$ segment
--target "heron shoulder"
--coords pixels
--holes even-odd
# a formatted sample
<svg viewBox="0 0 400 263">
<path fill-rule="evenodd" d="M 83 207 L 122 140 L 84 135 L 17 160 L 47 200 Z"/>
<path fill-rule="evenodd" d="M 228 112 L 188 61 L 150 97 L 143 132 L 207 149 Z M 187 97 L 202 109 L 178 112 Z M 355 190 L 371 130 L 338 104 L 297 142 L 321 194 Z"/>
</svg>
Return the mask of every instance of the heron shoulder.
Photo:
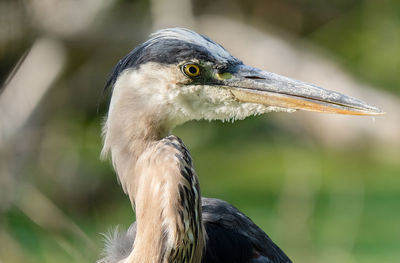
<svg viewBox="0 0 400 263">
<path fill-rule="evenodd" d="M 248 217 L 232 205 L 225 201 L 219 199 L 202 197 L 202 216 L 208 237 L 207 242 L 207 252 L 205 257 L 211 258 L 208 262 L 215 262 L 211 260 L 216 257 L 221 262 L 229 262 L 229 258 L 225 258 L 227 254 L 235 258 L 252 258 L 247 262 L 262 263 L 290 263 L 291 261 L 288 257 L 271 239 L 266 233 L 262 230 Z M 226 250 L 236 251 L 236 254 L 223 253 Z M 221 242 L 223 238 L 226 242 Z"/>
<path fill-rule="evenodd" d="M 291 263 L 290 259 L 286 256 L 284 252 L 277 247 L 270 238 L 249 219 L 234 206 L 222 200 L 213 198 L 202 198 L 202 216 L 207 234 L 206 250 L 202 262 L 206 263 L 219 262 L 239 262 L 262 263 Z M 117 228 L 106 236 L 106 246 L 103 252 L 103 258 L 96 263 L 115 263 L 129 255 L 133 245 L 136 235 L 136 222 L 134 222 L 126 232 L 122 232 Z M 255 248 L 260 255 L 254 255 Z M 233 251 L 232 247 L 236 248 Z M 237 260 L 244 259 L 241 261 Z"/>
</svg>

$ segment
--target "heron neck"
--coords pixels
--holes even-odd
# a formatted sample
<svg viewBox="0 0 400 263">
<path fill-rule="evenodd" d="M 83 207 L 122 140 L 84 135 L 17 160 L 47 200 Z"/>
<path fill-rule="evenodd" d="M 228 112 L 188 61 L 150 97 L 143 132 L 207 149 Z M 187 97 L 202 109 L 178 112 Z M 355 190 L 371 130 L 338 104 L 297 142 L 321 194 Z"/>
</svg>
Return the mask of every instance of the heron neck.
<svg viewBox="0 0 400 263">
<path fill-rule="evenodd" d="M 110 153 L 113 165 L 118 177 L 120 183 L 125 193 L 129 196 L 134 206 L 134 197 L 133 193 L 129 191 L 135 183 L 136 179 L 135 169 L 138 158 L 152 143 L 156 142 L 168 134 L 168 130 L 161 119 L 157 118 L 157 114 L 138 105 L 128 105 L 130 100 L 122 96 L 119 97 L 114 94 L 112 99 L 117 100 L 110 109 L 108 117 L 103 130 L 104 144 L 102 154 L 104 156 Z M 130 111 L 123 110 L 127 107 L 131 108 Z"/>
<path fill-rule="evenodd" d="M 135 116 L 109 116 L 105 138 L 105 144 L 109 145 L 114 167 L 124 190 L 129 196 L 136 213 L 137 227 L 137 232 L 133 250 L 124 263 L 185 262 L 185 258 L 190 258 L 193 263 L 200 263 L 205 242 L 203 227 L 201 219 L 201 200 L 197 178 L 192 169 L 191 158 L 183 143 L 174 136 L 164 137 L 167 131 L 154 116 L 148 110 L 145 115 L 136 110 Z"/>
<path fill-rule="evenodd" d="M 136 211 L 137 232 L 133 249 L 126 262 L 132 263 L 141 262 L 145 263 L 156 262 L 187 262 L 200 263 L 205 242 L 201 212 L 201 199 L 198 181 L 192 166 L 191 157 L 182 142 L 176 136 L 169 136 L 159 141 L 151 143 L 138 158 L 135 171 L 137 179 L 133 188 L 128 190 L 134 196 Z"/>
</svg>

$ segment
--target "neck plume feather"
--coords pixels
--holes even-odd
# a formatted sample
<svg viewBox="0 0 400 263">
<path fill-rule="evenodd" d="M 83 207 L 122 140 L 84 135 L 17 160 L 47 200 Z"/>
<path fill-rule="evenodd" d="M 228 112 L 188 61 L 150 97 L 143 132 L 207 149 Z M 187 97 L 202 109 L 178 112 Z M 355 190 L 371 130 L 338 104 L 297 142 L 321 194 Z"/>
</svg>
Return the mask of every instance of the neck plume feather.
<svg viewBox="0 0 400 263">
<path fill-rule="evenodd" d="M 172 135 L 150 145 L 137 160 L 135 173 L 138 178 L 135 193 L 135 198 L 137 222 L 137 233 L 133 251 L 131 255 L 133 259 L 139 260 L 131 262 L 200 262 L 205 242 L 203 227 L 201 219 L 200 193 L 197 178 L 191 166 L 190 156 L 177 138 Z"/>
</svg>

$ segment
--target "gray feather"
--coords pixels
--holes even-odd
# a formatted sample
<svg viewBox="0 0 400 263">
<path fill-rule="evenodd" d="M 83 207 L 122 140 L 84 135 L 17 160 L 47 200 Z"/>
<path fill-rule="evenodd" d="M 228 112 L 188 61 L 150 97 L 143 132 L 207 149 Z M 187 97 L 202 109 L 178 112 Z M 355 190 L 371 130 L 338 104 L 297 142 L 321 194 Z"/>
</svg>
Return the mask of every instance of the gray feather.
<svg viewBox="0 0 400 263">
<path fill-rule="evenodd" d="M 105 244 L 104 248 L 102 252 L 102 258 L 97 261 L 97 263 L 115 263 L 125 258 L 130 254 L 136 235 L 136 222 L 134 222 L 128 229 L 127 231 L 122 231 L 117 225 L 114 229 L 110 230 L 108 234 L 102 234 L 105 238 Z"/>
</svg>

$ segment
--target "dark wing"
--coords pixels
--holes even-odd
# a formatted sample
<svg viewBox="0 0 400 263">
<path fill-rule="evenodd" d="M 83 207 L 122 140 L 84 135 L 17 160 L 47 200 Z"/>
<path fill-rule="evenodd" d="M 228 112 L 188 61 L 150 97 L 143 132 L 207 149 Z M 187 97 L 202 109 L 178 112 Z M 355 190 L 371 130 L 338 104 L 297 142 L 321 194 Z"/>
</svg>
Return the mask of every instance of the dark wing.
<svg viewBox="0 0 400 263">
<path fill-rule="evenodd" d="M 232 205 L 222 200 L 202 197 L 202 216 L 207 235 L 206 251 L 202 261 L 204 263 L 287 263 L 292 262 L 286 255 L 254 222 Z M 103 253 L 103 258 L 98 261 L 98 263 L 115 263 L 125 258 L 130 254 L 136 235 L 136 221 L 129 228 L 127 232 L 122 232 L 116 229 L 106 236 L 106 244 Z"/>
<path fill-rule="evenodd" d="M 210 198 L 202 198 L 203 220 L 208 237 L 206 245 L 206 252 L 202 262 L 207 263 L 221 263 L 225 262 L 250 263 L 281 263 L 292 262 L 286 255 L 254 222 L 232 205 L 222 200 Z"/>
</svg>

